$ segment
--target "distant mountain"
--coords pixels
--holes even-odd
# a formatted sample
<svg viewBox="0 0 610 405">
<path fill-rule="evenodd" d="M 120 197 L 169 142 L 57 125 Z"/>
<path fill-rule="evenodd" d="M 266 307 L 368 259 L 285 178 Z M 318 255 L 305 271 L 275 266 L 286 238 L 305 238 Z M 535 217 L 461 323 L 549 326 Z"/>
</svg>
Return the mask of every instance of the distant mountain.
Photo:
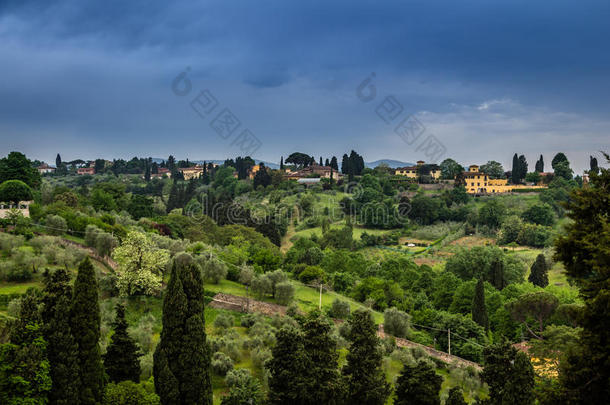
<svg viewBox="0 0 610 405">
<path fill-rule="evenodd" d="M 254 159 L 257 164 L 263 163 L 266 166 L 272 169 L 279 169 L 279 164 Z M 225 160 L 205 160 L 206 163 L 210 163 L 223 164 Z M 190 162 L 197 164 L 203 164 L 204 160 L 190 160 Z M 165 159 L 159 158 L 152 158 L 153 162 L 160 163 Z"/>
<path fill-rule="evenodd" d="M 372 162 L 365 162 L 365 166 L 369 168 L 374 168 L 380 165 L 381 164 L 385 164 L 389 166 L 391 168 L 403 167 L 408 166 L 413 166 L 416 164 L 412 163 L 395 160 L 389 159 L 382 159 Z"/>
</svg>

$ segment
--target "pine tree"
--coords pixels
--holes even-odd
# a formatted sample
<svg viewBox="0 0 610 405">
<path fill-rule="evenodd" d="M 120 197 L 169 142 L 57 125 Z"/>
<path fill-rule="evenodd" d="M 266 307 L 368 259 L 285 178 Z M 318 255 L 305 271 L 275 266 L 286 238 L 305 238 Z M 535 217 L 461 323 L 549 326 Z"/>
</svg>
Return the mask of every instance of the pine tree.
<svg viewBox="0 0 610 405">
<path fill-rule="evenodd" d="M 445 405 L 467 405 L 466 400 L 465 402 L 464 397 L 461 388 L 457 387 L 454 387 L 449 390 L 448 397 L 445 402 Z"/>
<path fill-rule="evenodd" d="M 306 379 L 309 363 L 304 349 L 303 338 L 303 334 L 298 329 L 288 326 L 281 329 L 276 335 L 276 343 L 272 350 L 272 359 L 268 361 L 266 366 L 270 372 L 269 383 L 269 403 L 278 405 L 285 404 L 304 404 L 309 403 L 307 400 L 309 393 L 306 391 L 309 386 Z"/>
<path fill-rule="evenodd" d="M 530 274 L 528 278 L 528 281 L 535 285 L 543 288 L 548 285 L 548 274 L 546 262 L 545 258 L 543 254 L 539 254 L 536 258 L 535 262 L 532 264 Z"/>
<path fill-rule="evenodd" d="M 333 328 L 331 322 L 318 311 L 314 311 L 305 318 L 303 325 L 304 337 L 304 350 L 309 359 L 307 370 L 307 395 L 310 403 L 315 404 L 340 404 L 341 402 L 344 389 L 338 369 L 338 353 L 335 340 L 331 335 Z"/>
<path fill-rule="evenodd" d="M 98 286 L 93 265 L 88 257 L 79 265 L 77 277 L 74 284 L 74 288 L 71 312 L 71 327 L 78 347 L 79 373 L 81 386 L 80 393 L 80 405 L 100 404 L 102 400 L 104 372 L 102 364 L 99 344 L 101 319 L 98 298 Z"/>
<path fill-rule="evenodd" d="M 69 316 L 72 297 L 72 289 L 69 283 L 70 278 L 65 269 L 60 268 L 51 273 L 48 270 L 45 274 L 45 285 L 43 297 L 42 318 L 44 325 L 43 331 L 47 346 L 47 354 L 50 366 L 50 375 L 53 383 L 49 398 L 50 404 L 63 405 L 77 404 L 79 400 L 80 385 L 78 351 L 78 346 L 72 331 Z"/>
<path fill-rule="evenodd" d="M 48 404 L 48 396 L 52 386 L 52 382 L 49 372 L 49 363 L 46 351 L 47 344 L 42 335 L 40 314 L 38 308 L 38 297 L 28 293 L 22 299 L 22 304 L 19 318 L 14 327 L 10 343 L 0 344 L 0 403 L 9 405 L 26 404 Z"/>
<path fill-rule="evenodd" d="M 472 306 L 472 319 L 478 324 L 487 330 L 489 328 L 488 317 L 485 304 L 485 299 L 484 284 L 483 279 L 479 279 L 476 286 Z"/>
<path fill-rule="evenodd" d="M 395 390 L 396 398 L 394 402 L 395 405 L 407 405 L 411 404 L 426 405 L 440 405 L 440 399 L 439 394 L 443 380 L 441 376 L 437 375 L 434 368 L 428 363 L 421 361 L 414 365 L 405 364 L 401 372 L 396 381 L 396 386 Z"/>
<path fill-rule="evenodd" d="M 108 376 L 110 381 L 116 383 L 128 380 L 138 383 L 140 379 L 140 372 L 141 374 L 139 359 L 141 353 L 134 339 L 130 337 L 127 330 L 128 326 L 125 316 L 125 307 L 121 304 L 117 304 L 116 309 L 116 317 L 113 326 L 113 332 L 110 343 L 104 356 L 104 367 Z"/>
<path fill-rule="evenodd" d="M 155 350 L 153 370 L 155 389 L 163 405 L 184 404 L 212 404 L 212 389 L 209 371 L 210 365 L 210 350 L 206 340 L 204 313 L 204 305 L 203 284 L 200 271 L 188 254 L 180 254 L 174 260 L 171 275 L 163 301 L 162 331 L 160 341 Z"/>
<path fill-rule="evenodd" d="M 385 403 L 391 392 L 390 384 L 386 382 L 384 373 L 381 367 L 382 359 L 382 354 L 379 347 L 379 340 L 376 334 L 376 326 L 369 311 L 358 310 L 354 312 L 348 322 L 350 329 L 348 340 L 351 342 L 346 364 L 342 371 L 347 387 L 347 403 L 369 405 L 381 405 Z"/>
</svg>

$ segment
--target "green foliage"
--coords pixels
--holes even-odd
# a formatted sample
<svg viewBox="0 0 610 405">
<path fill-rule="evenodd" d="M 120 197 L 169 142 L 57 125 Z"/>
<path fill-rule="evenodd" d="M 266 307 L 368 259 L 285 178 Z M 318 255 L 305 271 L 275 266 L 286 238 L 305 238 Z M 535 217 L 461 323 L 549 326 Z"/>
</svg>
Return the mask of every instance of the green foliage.
<svg viewBox="0 0 610 405">
<path fill-rule="evenodd" d="M 98 285 L 93 266 L 90 260 L 87 258 L 79 265 L 77 277 L 74 284 L 74 291 L 71 312 L 71 326 L 78 348 L 78 356 L 80 367 L 79 373 L 81 382 L 80 399 L 80 404 L 98 404 L 102 401 L 104 372 L 102 364 L 99 344 L 101 319 L 98 298 Z"/>
<path fill-rule="evenodd" d="M 347 356 L 347 362 L 342 371 L 347 387 L 347 402 L 369 405 L 384 404 L 390 395 L 391 391 L 390 385 L 385 380 L 385 376 L 381 367 L 382 355 L 379 346 L 379 340 L 376 334 L 376 326 L 369 311 L 358 310 L 354 312 L 348 322 L 349 328 L 348 339 L 350 343 L 349 352 Z"/>
<path fill-rule="evenodd" d="M 111 383 L 106 386 L 103 401 L 103 405 L 159 405 L 159 398 L 149 387 L 147 383 L 138 384 L 132 381 L 123 381 L 119 383 Z"/>
<path fill-rule="evenodd" d="M 138 383 L 140 379 L 140 365 L 139 358 L 142 354 L 134 339 L 130 337 L 127 331 L 128 324 L 125 318 L 125 307 L 121 304 L 117 304 L 116 309 L 116 317 L 113 326 L 113 333 L 105 355 L 103 356 L 104 362 L 104 367 L 110 381 L 116 383 L 128 380 Z"/>
<path fill-rule="evenodd" d="M 277 284 L 275 288 L 276 291 L 275 296 L 278 304 L 283 305 L 287 305 L 291 303 L 294 297 L 294 286 L 289 281 L 285 281 Z"/>
<path fill-rule="evenodd" d="M 242 405 L 246 404 L 251 405 L 262 405 L 264 402 L 264 397 L 261 385 L 256 378 L 252 377 L 249 371 L 245 369 L 237 369 L 227 372 L 226 382 L 229 387 L 229 393 L 222 398 L 222 405 Z"/>
<path fill-rule="evenodd" d="M 211 361 L 211 369 L 217 374 L 223 376 L 227 374 L 227 372 L 233 369 L 233 361 L 229 356 L 222 352 L 217 352 L 213 354 Z"/>
<path fill-rule="evenodd" d="M 543 288 L 548 285 L 548 275 L 547 266 L 544 254 L 539 254 L 536 258 L 535 262 L 532 265 L 528 279 L 531 283 L 535 285 Z"/>
<path fill-rule="evenodd" d="M 485 295 L 483 279 L 479 279 L 476 285 L 475 292 L 472 304 L 472 318 L 474 322 L 475 322 L 487 330 L 489 328 L 489 324 L 487 312 L 485 304 Z"/>
<path fill-rule="evenodd" d="M 460 387 L 454 387 L 449 390 L 448 396 L 445 402 L 445 405 L 467 405 L 463 395 L 462 390 Z"/>
<path fill-rule="evenodd" d="M 405 364 L 401 372 L 396 381 L 396 388 L 394 404 L 399 405 L 406 405 L 414 403 L 424 405 L 440 405 L 440 400 L 439 393 L 443 380 L 443 378 L 435 373 L 435 369 L 427 362 L 421 361 L 414 365 Z"/>
<path fill-rule="evenodd" d="M 514 319 L 525 324 L 525 325 L 531 333 L 535 335 L 526 323 L 528 317 L 534 318 L 538 323 L 539 333 L 542 334 L 544 327 L 544 321 L 550 317 L 553 314 L 559 303 L 558 299 L 553 295 L 547 292 L 539 291 L 540 292 L 528 293 L 521 296 L 507 304 L 507 308 Z"/>
<path fill-rule="evenodd" d="M 132 217 L 136 220 L 138 220 L 143 217 L 151 217 L 153 214 L 153 199 L 142 195 L 132 195 L 131 199 L 128 206 L 127 205 L 127 210 Z"/>
<path fill-rule="evenodd" d="M 409 329 L 409 316 L 404 312 L 393 307 L 385 310 L 384 313 L 384 332 L 385 332 L 396 337 L 403 338 L 407 336 Z"/>
<path fill-rule="evenodd" d="M 9 202 L 18 203 L 21 201 L 29 201 L 33 199 L 32 190 L 27 184 L 20 180 L 7 180 L 0 184 L 0 202 Z"/>
<path fill-rule="evenodd" d="M 350 307 L 348 302 L 339 299 L 335 299 L 332 303 L 328 313 L 330 317 L 338 319 L 345 319 L 349 317 L 350 313 Z"/>
<path fill-rule="evenodd" d="M 485 246 L 476 246 L 468 250 L 462 249 L 448 259 L 444 270 L 454 273 L 463 280 L 469 280 L 473 278 L 482 278 L 491 282 L 496 288 L 500 289 L 500 283 L 494 280 L 500 276 L 505 283 L 509 284 L 523 281 L 526 269 L 522 262 L 513 256 L 506 255 L 498 248 L 494 246 L 489 247 Z M 495 275 L 493 263 L 502 263 L 502 275 Z"/>
<path fill-rule="evenodd" d="M 37 169 L 33 166 L 31 161 L 23 154 L 19 152 L 11 152 L 4 158 L 0 159 L 0 183 L 10 180 L 18 180 L 23 182 L 32 188 L 36 189 L 40 184 L 41 178 Z"/>
<path fill-rule="evenodd" d="M 561 363 L 560 380 L 570 401 L 582 403 L 604 403 L 610 396 L 610 385 L 607 380 L 610 375 L 610 366 L 607 355 L 610 351 L 610 331 L 608 327 L 610 323 L 610 289 L 608 283 L 610 268 L 610 203 L 608 197 L 610 193 L 610 169 L 600 168 L 600 174 L 590 173 L 590 184 L 586 187 L 572 192 L 567 208 L 572 222 L 566 226 L 566 235 L 559 238 L 556 244 L 556 258 L 563 263 L 568 277 L 579 287 L 581 296 L 585 304 L 579 320 L 583 330 L 580 335 L 579 344 L 567 353 L 565 361 Z M 608 163 L 610 158 L 605 154 Z"/>
<path fill-rule="evenodd" d="M 206 260 L 203 266 L 203 272 L 204 278 L 214 284 L 218 284 L 222 279 L 226 278 L 228 270 L 226 265 L 217 258 L 213 256 Z"/>
<path fill-rule="evenodd" d="M 48 215 L 45 220 L 45 225 L 48 232 L 53 235 L 60 235 L 64 234 L 67 230 L 67 225 L 66 220 L 62 217 L 58 215 Z"/>
<path fill-rule="evenodd" d="M 71 405 L 79 401 L 80 382 L 79 369 L 78 346 L 71 325 L 69 316 L 72 297 L 72 289 L 69 283 L 71 279 L 65 269 L 60 268 L 52 272 L 46 271 L 45 276 L 45 286 L 42 301 L 43 305 L 41 315 L 44 324 L 43 331 L 45 339 L 48 343 L 47 348 L 47 353 L 50 366 L 50 376 L 53 382 L 52 388 L 49 397 L 51 403 L 59 405 Z"/>
<path fill-rule="evenodd" d="M 209 372 L 210 364 L 210 350 L 206 341 L 204 318 L 204 305 L 203 284 L 200 272 L 188 254 L 179 254 L 174 260 L 170 279 L 163 301 L 163 327 L 159 343 L 155 350 L 153 371 L 156 391 L 163 405 L 182 403 L 199 404 L 212 404 L 212 390 Z"/>
<path fill-rule="evenodd" d="M 489 400 L 491 404 L 529 404 L 533 403 L 534 371 L 526 355 L 517 351 L 508 341 L 505 340 L 485 348 L 484 353 L 485 363 L 481 378 L 489 385 Z"/>
<path fill-rule="evenodd" d="M 324 271 L 318 266 L 307 266 L 303 271 L 299 273 L 298 277 L 300 281 L 306 284 L 313 283 L 311 282 L 317 281 L 321 282 L 325 281 L 326 275 Z"/>
<path fill-rule="evenodd" d="M 441 179 L 455 179 L 456 176 L 464 171 L 464 168 L 453 159 L 447 158 L 440 163 L 441 175 Z"/>
<path fill-rule="evenodd" d="M 555 220 L 555 216 L 553 210 L 551 206 L 547 204 L 535 204 L 522 213 L 522 218 L 526 221 L 540 225 L 550 226 L 554 224 Z"/>
<path fill-rule="evenodd" d="M 272 359 L 266 363 L 266 367 L 269 371 L 270 375 L 269 380 L 269 404 L 277 404 L 300 403 L 308 394 L 307 390 L 308 386 L 306 377 L 307 373 L 308 362 L 304 347 L 303 336 L 302 332 L 295 328 L 291 327 L 283 327 L 276 335 L 277 343 L 272 349 Z"/>
<path fill-rule="evenodd" d="M 164 249 L 159 249 L 148 235 L 142 232 L 134 231 L 130 231 L 123 240 L 120 246 L 114 249 L 112 256 L 119 266 L 116 272 L 118 279 L 118 285 L 121 295 L 125 296 L 142 294 L 147 295 L 152 295 L 159 291 L 161 284 L 161 273 L 169 258 L 169 253 Z"/>
<path fill-rule="evenodd" d="M 478 212 L 478 222 L 491 228 L 497 228 L 501 225 L 506 214 L 506 208 L 502 202 L 497 199 L 491 199 L 486 202 L 481 207 Z"/>
<path fill-rule="evenodd" d="M 480 172 L 487 174 L 490 178 L 494 179 L 505 178 L 503 166 L 499 162 L 493 161 L 489 161 L 485 164 L 480 166 Z"/>
</svg>

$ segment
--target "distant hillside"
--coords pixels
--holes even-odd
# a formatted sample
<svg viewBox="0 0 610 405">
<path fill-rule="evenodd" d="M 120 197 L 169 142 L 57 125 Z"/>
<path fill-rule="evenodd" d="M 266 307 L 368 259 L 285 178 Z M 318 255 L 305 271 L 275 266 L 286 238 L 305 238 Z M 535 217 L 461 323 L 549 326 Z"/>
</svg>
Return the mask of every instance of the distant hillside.
<svg viewBox="0 0 610 405">
<path fill-rule="evenodd" d="M 392 168 L 402 167 L 407 166 L 414 166 L 414 163 L 405 162 L 396 160 L 388 159 L 383 159 L 372 162 L 365 162 L 365 166 L 369 168 L 374 168 L 380 165 L 381 164 L 385 164 Z"/>
</svg>

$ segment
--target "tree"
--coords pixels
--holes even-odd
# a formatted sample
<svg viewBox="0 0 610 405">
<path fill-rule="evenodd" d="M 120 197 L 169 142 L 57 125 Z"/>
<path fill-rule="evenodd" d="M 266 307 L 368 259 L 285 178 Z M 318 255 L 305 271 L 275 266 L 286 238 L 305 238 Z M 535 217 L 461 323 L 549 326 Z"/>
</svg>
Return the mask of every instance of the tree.
<svg viewBox="0 0 610 405">
<path fill-rule="evenodd" d="M 49 373 L 49 364 L 46 351 L 47 343 L 42 336 L 38 297 L 30 291 L 22 298 L 21 303 L 19 318 L 14 324 L 10 336 L 10 343 L 0 344 L 0 403 L 12 405 L 27 404 L 42 405 L 48 403 L 48 397 L 52 383 Z"/>
<path fill-rule="evenodd" d="M 62 160 L 60 155 L 61 154 L 57 153 L 56 158 L 56 169 L 58 169 L 60 168 L 62 164 Z"/>
<path fill-rule="evenodd" d="M 338 165 L 337 157 L 333 156 L 330 161 L 330 167 L 337 171 L 339 170 Z"/>
<path fill-rule="evenodd" d="M 131 196 L 129 205 L 127 206 L 127 210 L 134 220 L 138 220 L 143 217 L 151 217 L 153 214 L 153 202 L 152 198 L 137 194 Z"/>
<path fill-rule="evenodd" d="M 495 179 L 504 178 L 504 170 L 502 166 L 499 162 L 495 161 L 489 161 L 480 167 L 480 171 L 488 175 L 490 178 Z"/>
<path fill-rule="evenodd" d="M 71 327 L 69 314 L 72 298 L 72 289 L 69 283 L 70 277 L 65 269 L 60 268 L 52 272 L 46 271 L 44 279 L 45 284 L 42 301 L 41 317 L 44 325 L 43 332 L 47 344 L 47 352 L 50 368 L 50 376 L 53 383 L 49 396 L 49 403 L 60 405 L 71 405 L 79 402 L 80 381 L 79 372 L 78 346 Z"/>
<path fill-rule="evenodd" d="M 258 188 L 260 186 L 266 187 L 270 185 L 272 180 L 271 176 L 266 168 L 263 163 L 260 163 L 260 168 L 256 173 L 253 180 L 253 184 L 254 188 Z"/>
<path fill-rule="evenodd" d="M 394 402 L 395 405 L 407 405 L 411 404 L 432 405 L 441 405 L 439 394 L 443 380 L 441 376 L 437 375 L 434 368 L 427 362 L 421 361 L 414 365 L 405 364 L 401 372 L 396 381 L 396 398 Z"/>
<path fill-rule="evenodd" d="M 519 353 L 506 339 L 484 348 L 484 367 L 481 376 L 482 380 L 489 385 L 489 402 L 494 405 L 507 404 L 529 404 L 533 403 L 533 393 L 534 377 L 533 370 L 528 358 L 523 353 Z M 510 400 L 517 400 L 520 402 L 513 402 Z"/>
<path fill-rule="evenodd" d="M 409 316 L 404 312 L 393 307 L 385 310 L 384 313 L 384 332 L 397 337 L 401 338 L 405 338 L 408 332 L 409 328 Z"/>
<path fill-rule="evenodd" d="M 137 384 L 132 381 L 124 381 L 117 384 L 113 383 L 108 384 L 105 391 L 103 405 L 159 405 L 159 399 L 155 393 L 148 390 L 147 387 L 142 384 Z"/>
<path fill-rule="evenodd" d="M 539 160 L 536 162 L 535 167 L 535 171 L 539 173 L 545 172 L 544 171 L 544 163 L 543 156 L 541 153 Z"/>
<path fill-rule="evenodd" d="M 359 310 L 354 312 L 348 322 L 349 328 L 348 340 L 350 341 L 350 347 L 347 356 L 347 362 L 342 371 L 347 387 L 347 403 L 370 405 L 384 404 L 388 398 L 391 392 L 390 384 L 385 381 L 385 375 L 381 367 L 382 355 L 379 346 L 379 340 L 376 334 L 376 327 L 370 311 Z"/>
<path fill-rule="evenodd" d="M 555 170 L 557 165 L 562 162 L 569 162 L 565 154 L 561 152 L 558 152 L 553 158 L 551 163 L 551 167 Z"/>
<path fill-rule="evenodd" d="M 169 253 L 167 250 L 158 248 L 149 236 L 142 232 L 134 231 L 130 231 L 125 238 L 120 246 L 114 249 L 112 256 L 118 265 L 116 272 L 118 277 L 117 284 L 122 296 L 137 295 L 142 294 L 147 295 L 151 295 L 157 292 L 161 286 L 161 273 L 169 258 Z"/>
<path fill-rule="evenodd" d="M 98 285 L 93 266 L 88 256 L 79 266 L 74 288 L 72 306 L 70 315 L 71 327 L 78 347 L 79 373 L 81 385 L 79 395 L 81 404 L 85 405 L 92 404 L 98 404 L 102 401 L 104 373 L 99 344 L 101 319 L 98 298 Z"/>
<path fill-rule="evenodd" d="M 290 326 L 286 326 L 276 333 L 276 343 L 272 350 L 272 359 L 266 363 L 266 367 L 269 371 L 270 375 L 269 380 L 269 404 L 304 404 L 309 394 L 306 389 L 310 388 L 306 377 L 309 364 L 304 348 L 304 341 L 302 332 L 295 328 Z"/>
<path fill-rule="evenodd" d="M 548 285 L 548 280 L 547 267 L 545 258 L 544 254 L 540 253 L 536 258 L 535 262 L 532 264 L 530 274 L 527 280 L 536 286 L 544 288 Z"/>
<path fill-rule="evenodd" d="M 480 208 L 478 214 L 478 222 L 485 225 L 489 226 L 491 228 L 498 228 L 501 224 L 503 220 L 506 213 L 506 208 L 504 204 L 497 199 L 491 199 L 483 204 Z"/>
<path fill-rule="evenodd" d="M 522 215 L 523 220 L 533 223 L 541 225 L 550 226 L 554 224 L 555 220 L 555 215 L 552 207 L 548 204 L 535 204 L 523 212 Z"/>
<path fill-rule="evenodd" d="M 515 320 L 523 323 L 526 327 L 535 337 L 540 338 L 543 331 L 543 322 L 553 314 L 559 303 L 558 299 L 553 294 L 539 290 L 539 292 L 529 293 L 522 295 L 515 300 L 507 304 L 507 308 L 511 315 Z M 536 335 L 529 327 L 526 321 L 528 317 L 532 317 L 538 321 L 539 331 L 540 335 Z"/>
<path fill-rule="evenodd" d="M 128 326 L 125 316 L 125 307 L 121 304 L 117 304 L 116 309 L 116 317 L 113 326 L 113 333 L 104 358 L 104 367 L 111 382 L 116 383 L 128 380 L 138 383 L 140 379 L 140 365 L 139 358 L 142 354 L 134 339 L 130 337 L 127 330 Z"/>
<path fill-rule="evenodd" d="M 224 263 L 219 260 L 215 256 L 211 256 L 208 260 L 206 260 L 202 268 L 203 272 L 204 278 L 208 280 L 214 284 L 218 284 L 222 280 L 226 278 L 228 272 L 227 267 Z"/>
<path fill-rule="evenodd" d="M 455 179 L 457 175 L 463 172 L 464 168 L 458 163 L 454 159 L 447 158 L 440 164 L 441 178 L 446 179 Z"/>
<path fill-rule="evenodd" d="M 341 173 L 344 174 L 348 174 L 349 172 L 349 162 L 350 164 L 349 158 L 347 154 L 344 154 L 342 158 L 341 169 Z"/>
<path fill-rule="evenodd" d="M 597 174 L 599 173 L 599 169 L 598 162 L 597 158 L 590 156 L 590 172 L 596 173 Z"/>
<path fill-rule="evenodd" d="M 302 167 L 309 166 L 311 161 L 311 157 L 308 155 L 304 153 L 298 152 L 294 152 L 284 161 L 287 163 L 291 163 L 297 165 L 298 167 Z"/>
<path fill-rule="evenodd" d="M 20 180 L 8 180 L 0 184 L 0 202 L 12 202 L 16 204 L 22 201 L 29 201 L 33 199 L 33 195 L 31 189 L 27 184 Z"/>
<path fill-rule="evenodd" d="M 287 305 L 291 303 L 294 297 L 294 286 L 288 281 L 277 283 L 275 288 L 276 292 L 275 294 L 278 304 L 283 305 Z"/>
<path fill-rule="evenodd" d="M 561 161 L 557 163 L 554 167 L 554 175 L 557 177 L 563 178 L 567 180 L 572 180 L 573 176 L 573 172 L 571 168 L 570 167 L 569 163 L 566 159 L 566 161 Z"/>
<path fill-rule="evenodd" d="M 206 340 L 204 310 L 204 294 L 201 273 L 189 255 L 184 253 L 176 256 L 173 263 L 169 282 L 163 300 L 163 312 L 161 337 L 154 354 L 153 374 L 156 391 L 163 405 L 170 405 L 182 403 L 211 405 L 213 396 L 210 375 L 210 349 Z"/>
<path fill-rule="evenodd" d="M 31 161 L 23 154 L 19 152 L 10 152 L 7 157 L 0 159 L 0 184 L 8 180 L 19 180 L 25 183 L 30 187 L 36 189 L 40 185 L 41 177 L 37 169 L 33 166 Z"/>
<path fill-rule="evenodd" d="M 332 405 L 342 403 L 344 388 L 338 368 L 338 364 L 339 354 L 337 350 L 336 342 L 332 335 L 333 327 L 332 323 L 324 316 L 320 312 L 316 310 L 307 315 L 304 320 L 302 327 L 303 331 L 303 346 L 305 354 L 308 358 L 307 377 L 307 388 L 308 402 L 312 404 L 327 404 Z"/>
<path fill-rule="evenodd" d="M 283 156 L 281 156 L 280 165 L 280 170 L 284 170 L 284 165 Z"/>
<path fill-rule="evenodd" d="M 566 227 L 566 234 L 559 237 L 556 243 L 556 259 L 564 264 L 567 276 L 578 286 L 584 305 L 579 317 L 579 325 L 583 328 L 579 338 L 579 344 L 569 350 L 560 368 L 560 380 L 569 400 L 575 403 L 604 403 L 610 396 L 610 366 L 607 355 L 610 351 L 610 314 L 607 309 L 610 305 L 610 289 L 608 283 L 610 272 L 610 206 L 608 199 L 610 184 L 610 169 L 600 168 L 600 173 L 590 173 L 589 187 L 573 190 L 567 203 L 568 217 L 572 220 Z M 606 162 L 610 162 L 610 157 L 605 153 Z"/>
<path fill-rule="evenodd" d="M 488 317 L 486 308 L 485 304 L 485 300 L 484 283 L 482 278 L 480 278 L 477 283 L 475 290 L 475 294 L 473 299 L 472 308 L 472 319 L 478 324 L 487 330 L 489 327 Z"/>
<path fill-rule="evenodd" d="M 524 155 L 520 155 L 519 158 L 519 182 L 522 182 L 526 175 L 527 174 L 528 166 L 526 159 Z"/>
<path fill-rule="evenodd" d="M 223 405 L 264 405 L 264 397 L 261 386 L 257 379 L 253 377 L 247 369 L 237 369 L 228 372 L 226 380 L 229 387 L 229 391 L 228 395 L 223 397 L 221 403 Z"/>
<path fill-rule="evenodd" d="M 517 184 L 520 182 L 520 178 L 519 178 L 521 170 L 520 167 L 520 162 L 517 153 L 515 153 L 512 160 L 512 167 L 511 176 L 512 176 L 511 180 L 513 184 Z"/>
<path fill-rule="evenodd" d="M 448 396 L 445 402 L 445 405 L 467 405 L 466 401 L 464 400 L 463 393 L 461 388 L 456 386 L 456 387 L 451 388 L 449 391 Z"/>
</svg>

